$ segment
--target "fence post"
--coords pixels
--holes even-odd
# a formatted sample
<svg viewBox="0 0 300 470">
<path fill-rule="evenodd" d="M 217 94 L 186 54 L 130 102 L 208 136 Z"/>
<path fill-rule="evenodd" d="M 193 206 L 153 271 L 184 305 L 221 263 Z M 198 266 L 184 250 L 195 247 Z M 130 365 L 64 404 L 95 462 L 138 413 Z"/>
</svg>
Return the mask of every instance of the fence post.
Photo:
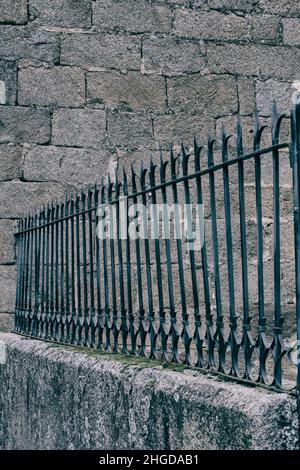
<svg viewBox="0 0 300 470">
<path fill-rule="evenodd" d="M 300 101 L 298 99 L 292 112 L 292 142 L 291 146 L 292 156 L 293 178 L 294 204 L 294 218 L 295 240 L 295 259 L 296 303 L 296 325 L 297 343 L 296 350 L 297 372 L 297 401 L 299 420 L 299 429 L 300 427 L 300 349 L 300 273 Z M 299 430 L 299 440 L 300 438 L 300 428 Z"/>
</svg>

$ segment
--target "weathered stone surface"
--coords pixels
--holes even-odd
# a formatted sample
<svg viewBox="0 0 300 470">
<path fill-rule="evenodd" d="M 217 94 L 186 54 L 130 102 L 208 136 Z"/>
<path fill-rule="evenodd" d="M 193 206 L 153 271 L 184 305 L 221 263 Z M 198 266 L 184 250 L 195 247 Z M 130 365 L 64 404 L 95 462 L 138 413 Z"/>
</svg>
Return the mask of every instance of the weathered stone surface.
<svg viewBox="0 0 300 470">
<path fill-rule="evenodd" d="M 5 313 L 14 312 L 15 306 L 15 300 L 16 278 L 16 270 L 15 266 L 0 266 L 0 277 L 1 281 L 0 286 L 0 311 Z"/>
<path fill-rule="evenodd" d="M 61 46 L 61 64 L 81 65 L 87 67 L 100 67 L 139 70 L 140 66 L 140 38 L 127 36 L 115 35 L 76 34 L 69 34 L 63 38 Z"/>
<path fill-rule="evenodd" d="M 19 178 L 21 175 L 21 157 L 22 151 L 21 147 L 15 146 L 12 144 L 0 144 L 0 181 L 10 180 L 15 178 Z"/>
<path fill-rule="evenodd" d="M 27 22 L 28 18 L 27 4 L 27 0 L 0 0 L 0 23 L 15 24 L 24 24 Z"/>
<path fill-rule="evenodd" d="M 258 2 L 258 0 L 208 0 L 207 3 L 209 7 L 209 8 L 216 9 L 220 9 L 226 11 L 235 11 L 250 12 L 254 9 Z"/>
<path fill-rule="evenodd" d="M 122 30 L 136 33 L 147 32 L 168 32 L 171 27 L 171 12 L 170 8 L 159 4 L 153 4 L 146 0 L 125 0 L 121 1 L 115 0 L 100 0 L 94 2 L 93 15 L 93 24 L 99 29 L 103 31 L 108 30 Z"/>
<path fill-rule="evenodd" d="M 300 13 L 300 5 L 298 1 L 299 0 L 282 0 L 278 1 L 270 0 L 260 0 L 259 3 L 260 8 L 269 13 L 281 15 L 299 15 Z"/>
<path fill-rule="evenodd" d="M 279 46 L 243 45 L 237 45 L 208 45 L 208 66 L 211 72 L 221 73 L 226 72 L 244 75 L 257 75 L 267 77 L 275 77 L 287 79 L 297 78 L 299 74 L 298 64 L 300 60 L 300 49 L 284 48 Z"/>
<path fill-rule="evenodd" d="M 141 147 L 151 148 L 155 148 L 155 144 L 153 136 L 152 126 L 152 122 L 149 116 L 130 113 L 110 112 L 108 115 L 108 139 L 110 144 L 122 148 L 135 148 L 137 149 Z"/>
<path fill-rule="evenodd" d="M 257 105 L 259 112 L 263 115 L 270 115 L 272 111 L 273 102 L 275 99 L 280 112 L 290 113 L 289 112 L 292 106 L 292 95 L 294 90 L 291 82 L 285 82 L 279 81 L 275 79 L 269 79 L 265 81 L 257 81 L 256 86 L 256 95 Z"/>
<path fill-rule="evenodd" d="M 0 142 L 12 142 L 19 143 L 26 142 L 47 143 L 50 138 L 50 114 L 49 110 L 40 108 L 30 108 L 17 106 L 13 107 L 0 106 Z"/>
<path fill-rule="evenodd" d="M 105 137 L 106 127 L 106 123 L 105 112 L 101 110 L 85 109 L 61 109 L 54 112 L 52 128 L 52 143 L 56 145 L 86 147 L 98 147 L 102 144 Z"/>
<path fill-rule="evenodd" d="M 203 56 L 203 48 L 202 44 L 188 41 L 171 38 L 150 38 L 143 41 L 142 73 L 157 73 L 167 75 L 177 75 L 186 72 L 197 72 L 205 70 L 206 66 L 206 62 Z"/>
<path fill-rule="evenodd" d="M 150 77 L 142 75 L 138 72 L 129 72 L 125 75 L 118 72 L 92 72 L 87 74 L 87 100 L 90 105 L 104 105 L 110 108 L 121 108 L 130 111 L 134 110 L 139 111 L 143 110 L 160 112 L 166 109 L 166 86 L 164 77 Z"/>
<path fill-rule="evenodd" d="M 0 222 L 0 264 L 9 264 L 14 263 L 15 259 L 14 239 L 15 225 L 15 221 L 7 219 L 2 219 Z"/>
<path fill-rule="evenodd" d="M 45 31 L 41 29 L 30 28 L 22 26 L 0 26 L 0 54 L 1 58 L 20 59 L 32 59 L 52 63 L 57 63 L 59 56 L 59 51 L 58 36 L 54 33 Z"/>
<path fill-rule="evenodd" d="M 48 26 L 67 27 L 72 27 L 89 28 L 91 25 L 91 19 L 92 9 L 91 0 L 52 0 L 50 5 L 46 2 L 42 0 L 30 0 L 29 5 L 29 9 L 31 20 L 35 19 L 37 23 Z"/>
<path fill-rule="evenodd" d="M 11 61 L 4 60 L 0 60 L 0 81 L 4 81 L 4 96 L 0 96 L 0 104 L 15 104 L 16 99 L 17 77 L 17 67 L 15 62 Z"/>
<path fill-rule="evenodd" d="M 211 12 L 205 13 L 201 12 L 195 12 L 188 10 L 177 10 L 175 14 L 174 29 L 175 35 L 191 38 L 214 39 L 245 39 L 249 37 L 250 29 L 250 25 L 248 19 L 234 15 L 228 15 L 217 12 Z"/>
<path fill-rule="evenodd" d="M 9 332 L 13 330 L 14 324 L 14 314 L 2 313 L 0 315 L 0 330 Z"/>
<path fill-rule="evenodd" d="M 69 348 L 60 348 L 35 340 L 25 339 L 10 333 L 1 333 L 0 339 L 6 343 L 7 365 L 0 368 L 0 381 L 1 421 L 0 448 L 5 449 L 140 449 L 148 450 L 162 449 L 207 449 L 297 449 L 298 424 L 295 398 L 286 394 L 273 393 L 259 387 L 251 388 L 181 368 L 177 370 L 164 369 L 156 364 L 143 359 L 101 354 L 84 350 L 80 351 Z M 90 400 L 82 400 L 83 391 Z M 7 393 L 10 389 L 9 400 Z"/>
<path fill-rule="evenodd" d="M 214 131 L 214 121 L 212 117 L 208 115 L 197 116 L 184 113 L 179 113 L 177 114 L 173 114 L 157 116 L 154 120 L 154 132 L 155 138 L 158 144 L 163 144 L 168 147 L 172 143 L 180 145 L 182 140 L 185 145 L 192 145 L 194 136 L 202 143 L 206 144 L 209 133 Z"/>
<path fill-rule="evenodd" d="M 23 169 L 23 176 L 26 181 L 55 181 L 74 185 L 93 184 L 96 180 L 100 181 L 102 176 L 108 171 L 109 157 L 108 152 L 102 149 L 97 150 L 59 147 L 51 146 L 36 146 L 25 153 Z"/>
<path fill-rule="evenodd" d="M 294 46 L 299 46 L 300 44 L 300 19 L 298 18 L 287 18 L 289 19 L 284 19 L 282 20 L 283 26 L 283 40 L 284 44 L 286 44 Z"/>
<path fill-rule="evenodd" d="M 3 219 L 0 222 L 0 264 L 11 264 L 15 262 L 15 246 L 14 241 L 15 223 L 13 220 Z"/>
<path fill-rule="evenodd" d="M 237 99 L 236 84 L 234 77 L 222 76 L 203 76 L 194 74 L 189 76 L 174 78 L 168 80 L 168 101 L 171 109 L 191 112 L 197 112 L 210 114 L 218 116 L 223 114 L 236 112 L 238 107 Z"/>
<path fill-rule="evenodd" d="M 272 42 L 277 42 L 279 35 L 279 18 L 267 15 L 262 15 L 258 16 L 254 16 L 252 20 L 252 37 L 255 41 Z"/>
<path fill-rule="evenodd" d="M 239 109 L 240 114 L 243 115 L 253 114 L 255 107 L 255 95 L 254 82 L 252 78 L 244 78 L 242 77 L 237 80 L 238 89 Z"/>
<path fill-rule="evenodd" d="M 55 106 L 66 107 L 64 106 L 77 107 L 82 106 L 85 102 L 85 79 L 84 72 L 80 69 L 76 67 L 55 67 L 50 69 L 46 68 L 40 68 L 30 67 L 25 69 L 21 69 L 18 77 L 19 87 L 18 100 L 19 104 L 24 105 Z"/>
<path fill-rule="evenodd" d="M 39 207 L 47 202 L 64 197 L 68 188 L 75 189 L 67 185 L 64 185 L 57 183 L 29 183 L 17 181 L 12 181 L 10 182 L 2 182 L 0 186 L 0 218 L 16 218 L 21 217 L 30 210 L 34 210 L 35 207 Z"/>
</svg>

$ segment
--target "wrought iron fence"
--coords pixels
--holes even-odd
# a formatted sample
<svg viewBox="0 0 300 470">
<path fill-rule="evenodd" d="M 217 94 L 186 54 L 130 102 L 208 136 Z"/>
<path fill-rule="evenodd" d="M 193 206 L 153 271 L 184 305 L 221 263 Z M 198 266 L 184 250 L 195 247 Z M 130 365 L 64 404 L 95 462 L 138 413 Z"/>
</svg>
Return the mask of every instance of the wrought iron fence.
<svg viewBox="0 0 300 470">
<path fill-rule="evenodd" d="M 299 212 L 300 154 L 300 106 L 296 105 L 291 114 L 291 138 L 281 143 L 280 136 L 284 115 L 278 115 L 275 104 L 269 143 L 266 127 L 260 125 L 256 114 L 251 140 L 242 131 L 241 122 L 237 120 L 235 142 L 223 130 L 220 143 L 210 138 L 203 149 L 195 140 L 192 152 L 183 146 L 177 155 L 172 148 L 167 161 L 161 151 L 158 162 L 151 161 L 149 171 L 142 165 L 137 174 L 133 167 L 112 179 L 108 178 L 88 190 L 66 198 L 63 203 L 50 203 L 37 213 L 28 215 L 19 221 L 17 233 L 18 269 L 16 299 L 15 332 L 48 340 L 174 362 L 214 371 L 279 389 L 300 390 L 296 342 L 300 340 L 300 216 Z M 202 219 L 205 229 L 205 241 L 198 246 L 191 245 L 191 230 L 177 237 L 180 205 L 194 206 L 204 211 L 187 210 L 184 214 L 190 228 Z M 115 236 L 100 236 L 99 225 L 114 206 Z M 163 237 L 158 202 L 165 209 L 172 202 L 172 213 L 163 218 L 168 235 Z M 138 203 L 151 210 L 151 218 L 142 219 Z M 125 200 L 126 221 L 119 216 Z M 150 237 L 150 223 L 159 237 Z M 135 236 L 129 236 L 132 226 Z M 140 236 L 142 223 L 144 236 Z M 112 224 L 105 230 L 111 231 Z"/>
</svg>

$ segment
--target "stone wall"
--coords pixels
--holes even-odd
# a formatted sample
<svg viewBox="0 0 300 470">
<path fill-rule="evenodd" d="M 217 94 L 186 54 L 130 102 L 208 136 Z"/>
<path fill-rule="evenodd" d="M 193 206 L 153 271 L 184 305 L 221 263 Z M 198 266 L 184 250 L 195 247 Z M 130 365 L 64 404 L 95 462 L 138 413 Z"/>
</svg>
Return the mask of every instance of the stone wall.
<svg viewBox="0 0 300 470">
<path fill-rule="evenodd" d="M 278 450 L 299 448 L 298 422 L 295 397 L 282 393 L 274 393 L 258 387 L 254 388 L 221 380 L 214 376 L 187 369 L 180 365 L 164 368 L 144 358 L 131 357 L 63 347 L 6 333 L 0 333 L 0 342 L 6 345 L 7 363 L 0 366 L 0 449 L 12 450 L 71 449 L 81 450 L 92 449 L 195 450 L 263 449 Z"/>
<path fill-rule="evenodd" d="M 166 148 L 170 142 L 178 143 L 183 139 L 189 145 L 194 133 L 205 138 L 209 130 L 219 130 L 222 123 L 232 129 L 233 116 L 239 112 L 249 127 L 255 104 L 262 116 L 269 116 L 273 97 L 277 98 L 282 111 L 290 109 L 291 83 L 299 77 L 300 49 L 300 5 L 298 0 L 78 0 L 0 0 L 0 313 L 0 326 L 9 328 L 13 319 L 15 279 L 14 221 L 26 211 L 100 178 L 114 162 L 126 165 L 156 152 L 159 144 Z"/>
</svg>

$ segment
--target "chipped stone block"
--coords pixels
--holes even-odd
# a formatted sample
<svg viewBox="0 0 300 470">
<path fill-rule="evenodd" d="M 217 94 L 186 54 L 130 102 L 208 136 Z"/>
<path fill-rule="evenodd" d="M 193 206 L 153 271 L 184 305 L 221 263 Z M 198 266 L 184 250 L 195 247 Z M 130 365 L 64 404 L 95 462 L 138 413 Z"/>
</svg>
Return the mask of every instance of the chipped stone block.
<svg viewBox="0 0 300 470">
<path fill-rule="evenodd" d="M 111 72 L 92 72 L 87 74 L 87 99 L 89 104 L 94 106 L 103 105 L 109 108 L 119 108 L 129 111 L 146 111 L 163 112 L 166 108 L 166 86 L 164 77 L 150 77 L 143 75 L 139 72 L 130 72 L 123 74 L 113 71 Z"/>
<path fill-rule="evenodd" d="M 236 112 L 238 107 L 237 100 L 236 83 L 234 77 L 222 76 L 203 76 L 194 74 L 189 76 L 174 78 L 168 80 L 168 91 L 169 105 L 171 109 L 183 111 L 204 113 L 218 116 L 223 114 Z"/>
</svg>

